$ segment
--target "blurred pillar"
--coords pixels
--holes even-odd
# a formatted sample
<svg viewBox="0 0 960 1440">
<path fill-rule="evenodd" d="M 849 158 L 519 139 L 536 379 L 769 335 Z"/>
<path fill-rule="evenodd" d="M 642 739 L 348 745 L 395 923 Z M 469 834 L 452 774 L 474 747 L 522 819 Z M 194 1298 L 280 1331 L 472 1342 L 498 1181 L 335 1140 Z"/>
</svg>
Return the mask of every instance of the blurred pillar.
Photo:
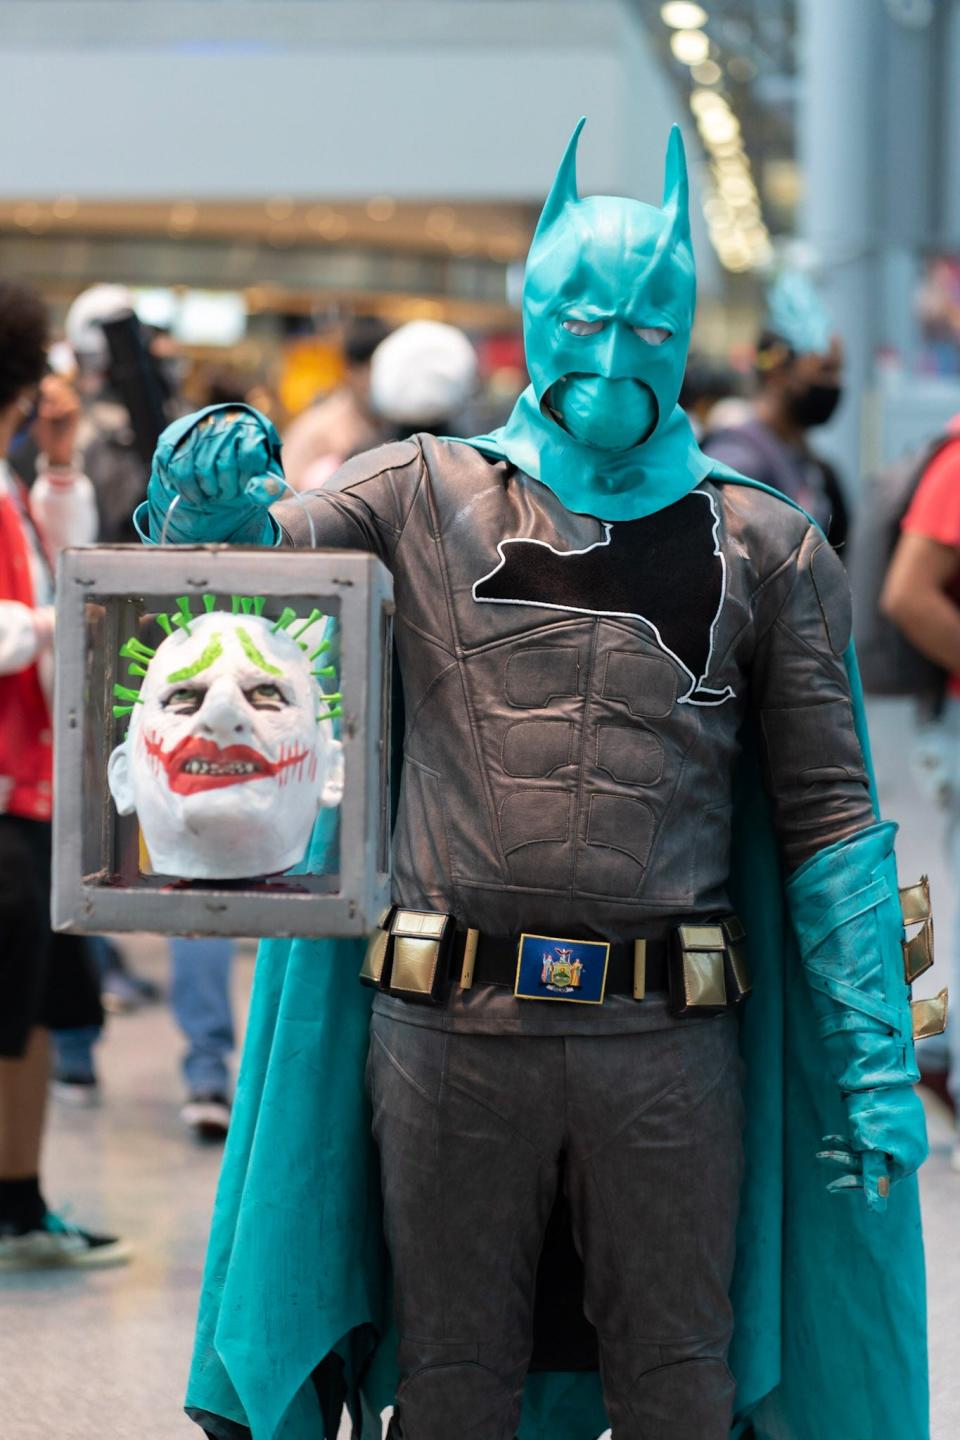
<svg viewBox="0 0 960 1440">
<path fill-rule="evenodd" d="M 874 166 L 880 185 L 880 227 L 883 239 L 879 301 L 880 327 L 878 344 L 891 360 L 911 374 L 916 368 L 919 339 L 916 306 L 921 254 L 930 247 L 934 231 L 934 198 L 938 148 L 936 142 L 937 88 L 933 78 L 938 74 L 937 49 L 942 36 L 940 24 L 903 24 L 890 15 L 883 18 L 882 89 L 892 102 L 883 106 L 882 127 L 874 148 Z"/>
<path fill-rule="evenodd" d="M 938 227 L 943 248 L 960 249 L 960 0 L 950 0 L 944 22 L 943 56 L 945 63 L 943 82 L 943 121 L 940 131 L 943 159 L 941 198 L 942 202 Z"/>
<path fill-rule="evenodd" d="M 822 432 L 824 449 L 836 461 L 847 489 L 855 491 L 860 475 L 862 401 L 873 374 L 873 358 L 879 342 L 878 266 L 879 190 L 877 173 L 881 159 L 880 120 L 888 100 L 882 80 L 881 7 L 875 0 L 802 0 L 800 15 L 803 74 L 798 146 L 805 183 L 802 234 L 813 250 L 823 296 L 845 345 L 847 356 L 847 398 L 836 419 Z"/>
</svg>

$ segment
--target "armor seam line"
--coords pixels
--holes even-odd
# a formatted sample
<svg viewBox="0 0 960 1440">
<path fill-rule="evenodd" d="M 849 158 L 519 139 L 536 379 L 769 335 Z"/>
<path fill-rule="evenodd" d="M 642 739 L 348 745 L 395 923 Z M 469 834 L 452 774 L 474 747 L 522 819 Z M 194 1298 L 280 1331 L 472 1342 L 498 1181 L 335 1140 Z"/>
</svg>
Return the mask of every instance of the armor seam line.
<svg viewBox="0 0 960 1440">
<path fill-rule="evenodd" d="M 444 597 L 448 623 L 472 746 L 475 767 L 486 802 L 488 828 L 500 864 L 501 880 L 505 881 L 509 872 L 499 827 L 499 816 L 490 777 L 484 763 L 476 711 L 464 662 L 466 658 L 461 641 L 451 594 L 450 578 L 432 483 L 425 455 L 421 449 L 426 481 L 423 486 L 431 535 L 437 558 L 437 565 Z"/>
<path fill-rule="evenodd" d="M 458 874 L 455 868 L 453 858 L 453 852 L 450 842 L 450 838 L 443 792 L 443 778 L 441 774 L 417 759 L 406 754 L 404 749 L 403 759 L 405 763 L 409 763 L 413 768 L 424 774 L 431 776 L 437 783 L 437 794 L 444 846 L 446 853 L 446 862 L 445 871 L 455 885 L 458 881 Z"/>
<path fill-rule="evenodd" d="M 796 568 L 794 577 L 774 615 L 765 627 L 757 626 L 758 633 L 757 642 L 758 647 L 777 621 L 796 587 L 799 576 L 798 563 L 803 541 L 768 575 L 764 578 L 750 596 L 750 609 L 755 614 L 759 603 L 764 597 L 764 592 L 783 574 L 792 566 Z"/>
<path fill-rule="evenodd" d="M 407 721 L 407 731 L 404 744 L 404 753 L 406 743 L 414 734 L 420 712 L 435 689 L 445 677 L 457 668 L 457 661 L 453 658 L 434 678 L 427 687 Z"/>
<path fill-rule="evenodd" d="M 449 656 L 456 663 L 456 654 L 443 639 L 418 626 L 407 617 L 397 614 L 395 618 L 395 626 L 402 625 L 406 628 L 435 646 Z"/>
<path fill-rule="evenodd" d="M 832 678 L 836 678 L 836 664 L 837 658 L 831 648 L 828 656 L 814 646 L 789 625 L 786 621 L 778 617 L 769 633 L 776 631 L 789 637 L 807 654 L 816 660 L 818 668 L 825 674 Z M 777 708 L 814 708 L 812 707 L 790 706 Z M 844 698 L 837 695 L 837 699 Z"/>
<path fill-rule="evenodd" d="M 579 672 L 578 677 L 578 697 L 581 702 L 581 731 L 577 772 L 577 782 L 573 820 L 573 849 L 569 895 L 571 899 L 576 899 L 580 852 L 580 832 L 583 807 L 584 773 L 587 749 L 587 725 L 594 675 L 597 665 L 597 653 L 601 621 L 598 616 L 594 621 L 594 627 L 587 661 L 584 694 L 579 697 Z M 589 811 L 586 817 L 585 844 L 589 844 Z"/>
<path fill-rule="evenodd" d="M 589 622 L 594 617 L 579 614 L 565 620 L 546 621 L 534 628 L 524 630 L 518 634 L 512 634 L 495 638 L 477 645 L 463 645 L 463 658 L 468 659 L 515 644 L 518 639 L 526 639 L 532 636 L 552 635 L 562 630 L 576 629 Z"/>
<path fill-rule="evenodd" d="M 671 897 L 661 902 L 651 901 L 645 897 L 624 896 L 607 892 L 596 892 L 581 888 L 576 897 L 582 899 L 614 901 L 618 904 L 645 912 L 656 912 L 680 918 L 689 918 L 689 897 Z M 498 893 L 504 892 L 527 894 L 546 897 L 567 895 L 564 889 L 537 887 L 490 880 L 477 880 L 461 877 L 459 883 L 463 889 L 478 890 L 490 890 L 495 887 Z"/>
<path fill-rule="evenodd" d="M 416 485 L 410 498 L 410 503 L 402 521 L 400 539 L 402 539 L 412 515 L 421 491 L 425 488 L 424 483 L 427 473 L 426 460 L 421 447 L 418 444 L 418 454 L 420 466 Z M 431 508 L 428 501 L 428 514 Z"/>
<path fill-rule="evenodd" d="M 332 494 L 339 493 L 349 493 L 365 483 L 377 479 L 386 474 L 402 470 L 413 464 L 419 459 L 423 458 L 421 448 L 416 440 L 411 439 L 410 443 L 415 449 L 416 453 L 411 455 L 409 459 L 398 464 L 386 464 L 374 471 L 359 478 L 341 491 L 327 492 Z"/>
</svg>

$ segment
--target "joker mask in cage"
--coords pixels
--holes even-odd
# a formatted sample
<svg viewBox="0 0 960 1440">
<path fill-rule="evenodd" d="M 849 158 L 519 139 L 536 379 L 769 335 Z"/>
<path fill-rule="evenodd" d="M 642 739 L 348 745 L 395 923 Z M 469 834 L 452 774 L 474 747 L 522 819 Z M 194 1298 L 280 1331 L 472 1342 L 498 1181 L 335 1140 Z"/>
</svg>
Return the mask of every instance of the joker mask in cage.
<svg viewBox="0 0 960 1440">
<path fill-rule="evenodd" d="M 128 733 L 111 754 L 108 769 L 109 786 L 120 815 L 136 812 L 154 870 L 188 879 L 239 879 L 283 872 L 303 860 L 319 808 L 339 805 L 343 790 L 343 752 L 331 725 L 340 695 L 325 693 L 320 684 L 334 672 L 321 658 L 327 647 L 316 634 L 319 612 L 298 623 L 289 609 L 275 622 L 262 617 L 263 600 L 234 600 L 234 613 L 216 610 L 212 596 L 204 596 L 205 614 L 194 618 L 184 598 L 174 619 L 157 617 L 167 636 L 155 650 L 134 639 L 120 650 L 142 681 L 141 689 L 114 686 L 121 703 L 114 712 L 131 716 Z"/>
</svg>

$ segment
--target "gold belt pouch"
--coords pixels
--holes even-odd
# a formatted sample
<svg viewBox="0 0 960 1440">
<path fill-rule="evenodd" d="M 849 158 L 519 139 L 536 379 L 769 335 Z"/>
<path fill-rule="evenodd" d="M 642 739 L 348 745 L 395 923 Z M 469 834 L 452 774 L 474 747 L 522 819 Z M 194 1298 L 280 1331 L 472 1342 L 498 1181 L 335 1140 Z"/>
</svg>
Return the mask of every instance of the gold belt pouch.
<svg viewBox="0 0 960 1440">
<path fill-rule="evenodd" d="M 743 926 L 737 915 L 730 915 L 721 922 L 726 942 L 725 953 L 725 973 L 727 994 L 730 1004 L 740 1004 L 750 993 L 752 988 L 746 956 L 746 934 Z"/>
<path fill-rule="evenodd" d="M 371 987 L 379 987 L 382 976 L 387 963 L 390 940 L 389 929 L 395 907 L 391 905 L 380 916 L 376 929 L 369 939 L 359 977 L 361 983 Z"/>
<path fill-rule="evenodd" d="M 720 1014 L 728 1008 L 726 980 L 726 935 L 720 922 L 678 925 L 673 935 L 669 960 L 669 988 L 671 1012 L 677 1016 Z"/>
<path fill-rule="evenodd" d="M 379 982 L 381 990 L 410 1002 L 431 1005 L 442 1004 L 448 991 L 451 953 L 456 931 L 455 919 L 448 914 L 397 907 L 390 922 L 386 958 Z"/>
</svg>

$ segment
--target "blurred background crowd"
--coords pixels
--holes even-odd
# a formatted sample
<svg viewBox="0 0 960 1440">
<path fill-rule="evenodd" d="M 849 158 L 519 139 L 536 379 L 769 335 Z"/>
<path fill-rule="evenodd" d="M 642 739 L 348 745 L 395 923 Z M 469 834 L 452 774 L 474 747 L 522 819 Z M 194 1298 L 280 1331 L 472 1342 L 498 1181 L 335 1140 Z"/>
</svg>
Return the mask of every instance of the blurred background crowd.
<svg viewBox="0 0 960 1440">
<path fill-rule="evenodd" d="M 245 401 L 269 415 L 283 436 L 286 476 L 296 489 L 317 488 L 352 454 L 415 430 L 474 436 L 502 423 L 526 381 L 518 304 L 525 252 L 556 161 L 579 114 L 590 117 L 581 152 L 580 190 L 659 201 L 664 135 L 679 120 L 691 160 L 700 309 L 682 400 L 708 453 L 799 500 L 821 523 L 850 569 L 885 805 L 903 825 L 907 867 L 933 870 L 943 950 L 948 949 L 960 841 L 960 0 L 309 0 L 2 0 L 0 193 L 0 908 L 0 974 L 15 952 L 43 953 L 50 980 L 38 1031 L 0 1013 L 0 1245 L 44 1224 L 52 1249 L 36 1248 L 35 1264 L 89 1267 L 168 1247 L 183 1271 L 141 1321 L 156 1344 L 171 1319 L 177 1365 L 186 1353 L 217 1151 L 189 1144 L 223 1140 L 230 1122 L 230 1063 L 253 950 L 224 941 L 52 940 L 45 927 L 50 805 L 47 671 L 56 631 L 51 566 L 61 544 L 131 542 L 157 436 L 170 419 L 204 405 Z M 950 1177 L 953 1104 L 948 1042 L 927 1049 L 925 1081 L 943 1126 L 936 1197 L 945 1225 L 960 1188 Z M 134 1406 L 141 1440 L 180 1434 L 178 1374 L 143 1388 L 115 1375 L 109 1382 Z M 182 1221 L 179 1239 L 137 1210 L 156 1183 Z M 18 1294 L 27 1334 L 58 1336 L 29 1287 Z M 191 1198 L 181 1214 L 147 1155 L 183 1177 Z M 93 1209 L 76 1224 L 46 1204 L 50 1185 Z M 4 1435 L 99 1436 L 99 1428 L 32 1429 L 27 1418 Z M 124 1170 L 118 1136 L 143 1163 L 139 1183 Z M 41 1177 L 48 1075 L 56 1099 Z"/>
</svg>

